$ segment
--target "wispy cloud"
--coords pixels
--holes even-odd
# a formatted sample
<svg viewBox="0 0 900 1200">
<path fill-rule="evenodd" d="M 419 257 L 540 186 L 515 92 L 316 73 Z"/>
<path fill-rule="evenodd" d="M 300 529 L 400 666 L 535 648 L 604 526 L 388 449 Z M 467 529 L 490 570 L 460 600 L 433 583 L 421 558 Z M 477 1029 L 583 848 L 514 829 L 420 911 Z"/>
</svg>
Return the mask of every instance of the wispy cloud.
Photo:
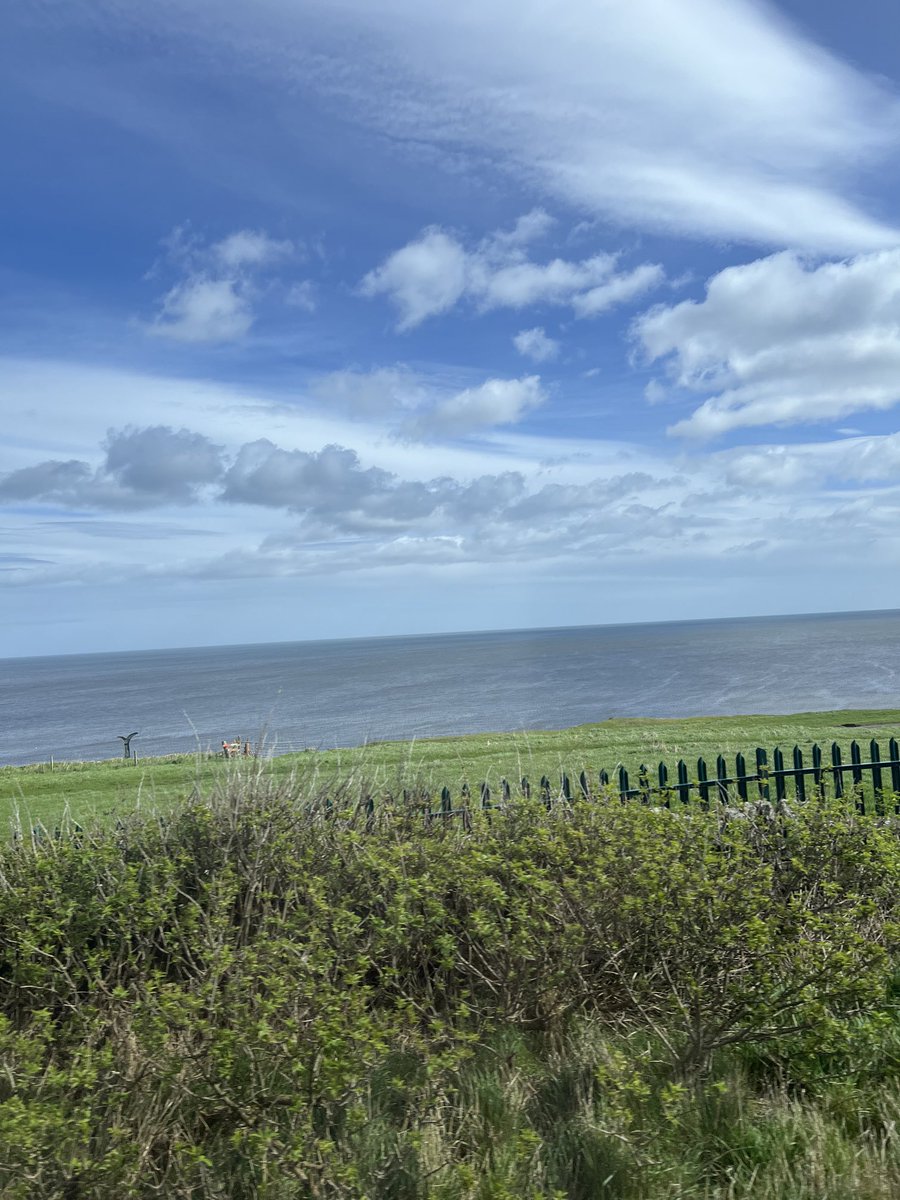
<svg viewBox="0 0 900 1200">
<path fill-rule="evenodd" d="M 863 201 L 865 171 L 896 150 L 897 98 L 887 86 L 825 52 L 763 0 L 617 0 L 598 6 L 594 0 L 535 0 L 525 10 L 514 0 L 466 0 L 450 5 L 419 4 L 418 0 L 308 0 L 302 5 L 270 0 L 249 6 L 230 0 L 211 6 L 176 0 L 141 8 L 104 0 L 80 1 L 54 14 L 55 22 L 83 36 L 88 28 L 138 45 L 136 28 L 166 38 L 166 68 L 149 55 L 127 71 L 67 64 L 64 101 L 169 147 L 198 172 L 213 172 L 230 187 L 254 189 L 284 202 L 294 183 L 288 161 L 235 163 L 233 125 L 195 127 L 175 110 L 168 92 L 182 62 L 224 88 L 264 87 L 288 122 L 311 96 L 355 125 L 390 132 L 394 153 L 427 154 L 431 163 L 444 159 L 450 169 L 505 169 L 536 194 L 626 227 L 848 254 L 892 243 L 898 231 Z"/>
<path fill-rule="evenodd" d="M 313 0 L 300 20 L 281 4 L 268 8 L 265 25 L 291 35 L 293 52 L 309 37 L 310 82 L 368 124 L 379 124 L 415 146 L 423 140 L 504 166 L 551 196 L 628 227 L 840 252 L 874 249 L 897 240 L 897 229 L 867 214 L 847 185 L 848 175 L 896 148 L 897 97 L 813 44 L 768 5 L 749 0 L 639 0 L 597 6 L 594 0 L 542 0 L 523 11 L 513 0 L 482 0 L 437 7 L 399 0 L 373 7 L 364 0 Z M 351 62 L 342 53 L 348 27 L 360 33 Z"/>
</svg>

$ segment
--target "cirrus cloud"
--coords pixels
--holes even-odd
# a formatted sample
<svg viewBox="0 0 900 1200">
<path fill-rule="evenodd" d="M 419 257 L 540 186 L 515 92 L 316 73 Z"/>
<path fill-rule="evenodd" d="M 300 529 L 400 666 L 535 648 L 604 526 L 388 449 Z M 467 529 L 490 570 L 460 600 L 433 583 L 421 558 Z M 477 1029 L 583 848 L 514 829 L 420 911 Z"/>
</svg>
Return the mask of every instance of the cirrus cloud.
<svg viewBox="0 0 900 1200">
<path fill-rule="evenodd" d="M 593 0 L 539 0 L 523 10 L 511 0 L 488 0 L 437 7 L 401 0 L 373 7 L 365 0 L 310 0 L 303 31 L 312 42 L 305 55 L 314 87 L 371 127 L 387 129 L 406 145 L 431 144 L 471 161 L 498 164 L 547 196 L 629 228 L 837 253 L 874 249 L 897 240 L 897 228 L 865 211 L 848 179 L 893 152 L 899 103 L 889 87 L 842 62 L 785 20 L 773 5 L 752 0 L 624 0 L 599 5 Z M 285 6 L 269 9 L 282 37 L 302 35 Z M 359 33 L 358 52 L 351 63 L 343 52 L 349 27 Z"/>
</svg>

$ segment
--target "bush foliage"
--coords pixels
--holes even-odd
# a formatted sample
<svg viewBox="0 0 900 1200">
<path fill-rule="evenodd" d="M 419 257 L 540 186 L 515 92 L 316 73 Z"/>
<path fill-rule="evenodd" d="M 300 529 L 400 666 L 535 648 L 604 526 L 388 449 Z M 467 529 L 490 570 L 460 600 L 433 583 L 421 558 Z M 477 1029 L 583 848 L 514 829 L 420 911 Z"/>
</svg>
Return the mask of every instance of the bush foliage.
<svg viewBox="0 0 900 1200">
<path fill-rule="evenodd" d="M 353 780 L 321 797 L 260 777 L 232 781 L 210 802 L 195 800 L 167 818 L 49 839 L 25 837 L 0 848 L 0 1196 L 18 1200 L 83 1197 L 439 1198 L 889 1196 L 900 1194 L 897 978 L 898 828 L 893 818 L 862 817 L 844 806 L 813 802 L 791 814 L 751 806 L 743 810 L 657 809 L 605 799 L 546 808 L 531 802 L 445 824 L 387 800 L 367 814 Z"/>
</svg>

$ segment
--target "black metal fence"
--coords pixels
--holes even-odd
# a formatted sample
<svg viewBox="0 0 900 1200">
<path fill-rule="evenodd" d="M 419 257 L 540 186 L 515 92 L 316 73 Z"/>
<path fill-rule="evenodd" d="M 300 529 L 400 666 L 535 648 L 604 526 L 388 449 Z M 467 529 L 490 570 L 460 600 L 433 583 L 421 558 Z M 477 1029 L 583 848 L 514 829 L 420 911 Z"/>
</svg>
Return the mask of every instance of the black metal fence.
<svg viewBox="0 0 900 1200">
<path fill-rule="evenodd" d="M 466 818 L 478 807 L 485 810 L 504 807 L 516 797 L 538 798 L 549 806 L 557 802 L 617 795 L 622 802 L 633 800 L 667 807 L 696 801 L 706 807 L 714 803 L 732 804 L 754 800 L 803 802 L 813 797 L 847 799 L 862 813 L 900 812 L 900 744 L 892 737 L 885 757 L 876 739 L 869 742 L 867 759 L 857 741 L 851 743 L 849 761 L 845 763 L 840 745 L 832 743 L 827 761 L 820 745 L 812 745 L 807 762 L 799 745 L 793 747 L 786 766 L 785 753 L 776 746 L 770 758 L 766 749 L 758 746 L 749 762 L 743 753 L 735 754 L 733 771 L 724 755 L 718 755 L 714 764 L 699 757 L 693 770 L 684 760 L 678 760 L 673 773 L 663 761 L 654 769 L 642 764 L 633 779 L 623 765 L 591 775 L 584 770 L 575 777 L 563 772 L 557 785 L 544 775 L 537 784 L 524 777 L 515 784 L 504 778 L 495 790 L 485 781 L 473 789 L 464 783 L 456 795 L 446 786 L 434 793 L 426 789 L 417 792 L 403 791 L 404 804 L 420 807 L 429 820 L 458 816 Z M 374 816 L 375 800 L 369 795 L 364 802 L 369 813 Z"/>
</svg>

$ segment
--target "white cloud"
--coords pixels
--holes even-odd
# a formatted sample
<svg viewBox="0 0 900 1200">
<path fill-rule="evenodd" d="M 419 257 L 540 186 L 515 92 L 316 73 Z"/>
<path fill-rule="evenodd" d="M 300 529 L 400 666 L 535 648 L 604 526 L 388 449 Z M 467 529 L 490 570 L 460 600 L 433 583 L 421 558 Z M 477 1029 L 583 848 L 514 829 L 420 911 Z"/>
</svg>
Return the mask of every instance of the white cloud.
<svg viewBox="0 0 900 1200">
<path fill-rule="evenodd" d="M 410 436 L 422 438 L 464 436 L 485 428 L 514 424 L 545 401 L 546 396 L 538 376 L 530 376 L 515 380 L 492 379 L 479 386 L 466 389 L 439 401 L 430 408 L 422 411 L 403 428 Z"/>
<path fill-rule="evenodd" d="M 491 242 L 499 248 L 506 247 L 513 248 L 526 246 L 530 243 L 547 236 L 557 223 L 555 218 L 542 209 L 536 208 L 519 217 L 511 229 L 506 231 L 496 231 L 491 237 Z"/>
<path fill-rule="evenodd" d="M 232 279 L 213 279 L 194 276 L 175 285 L 162 300 L 159 314 L 151 327 L 152 333 L 179 341 L 194 343 L 224 342 L 236 340 L 247 333 L 254 321 L 250 296 Z"/>
<path fill-rule="evenodd" d="M 522 355 L 531 359 L 536 362 L 546 362 L 557 358 L 561 347 L 559 341 L 548 336 L 542 327 L 536 327 L 531 329 L 521 331 L 514 336 L 513 340 L 516 350 Z"/>
<path fill-rule="evenodd" d="M 598 315 L 620 304 L 626 303 L 657 287 L 664 281 L 665 276 L 662 266 L 655 264 L 643 264 L 631 271 L 617 275 L 573 298 L 572 305 L 576 315 L 582 317 Z"/>
<path fill-rule="evenodd" d="M 141 429 L 129 428 L 108 434 L 105 445 L 106 454 L 105 469 L 123 487 L 148 497 L 185 502 L 194 501 L 198 487 L 216 482 L 222 474 L 222 448 L 203 435 L 183 428 L 176 431 L 170 427 L 157 425 Z"/>
<path fill-rule="evenodd" d="M 450 310 L 463 295 L 467 286 L 467 256 L 462 246 L 452 237 L 436 228 L 425 230 L 418 240 L 393 253 L 380 267 L 367 274 L 361 283 L 360 290 L 366 296 L 388 295 L 400 312 L 399 330 L 409 330 L 425 319 Z"/>
<path fill-rule="evenodd" d="M 274 240 L 262 231 L 240 230 L 209 246 L 183 228 L 176 228 L 164 242 L 169 262 L 177 266 L 183 275 L 161 299 L 158 313 L 147 329 L 155 335 L 190 343 L 216 343 L 234 341 L 246 335 L 254 321 L 254 305 L 258 292 L 256 281 L 262 271 L 295 254 L 294 243 Z M 289 292 L 287 298 L 290 303 L 309 308 L 312 301 L 312 292 Z M 158 264 L 150 275 L 159 274 Z"/>
<path fill-rule="evenodd" d="M 865 487 L 887 485 L 893 487 L 900 485 L 900 434 L 849 437 L 829 442 L 761 446 L 722 452 L 718 457 L 727 484 L 750 492 L 772 488 L 785 492 L 840 488 L 848 485 Z"/>
<path fill-rule="evenodd" d="M 788 252 L 722 271 L 708 282 L 705 299 L 652 309 L 636 320 L 634 330 L 651 361 L 665 360 L 675 385 L 692 392 L 713 393 L 690 416 L 673 427 L 675 433 L 711 437 L 742 427 L 831 421 L 864 409 L 887 409 L 900 402 L 900 250 L 895 249 L 815 266 Z"/>
<path fill-rule="evenodd" d="M 518 422 L 548 399 L 538 376 L 509 379 L 494 378 L 465 387 L 459 387 L 458 379 L 430 376 L 399 366 L 365 372 L 346 370 L 331 373 L 316 380 L 310 385 L 310 394 L 332 412 L 343 412 L 356 417 L 377 419 L 383 428 L 402 439 L 429 442 L 462 437 Z"/>
<path fill-rule="evenodd" d="M 356 451 L 332 444 L 314 452 L 281 449 L 267 439 L 260 439 L 242 447 L 226 475 L 223 497 L 227 501 L 286 508 L 319 516 L 346 514 L 359 509 L 373 496 L 390 488 L 394 477 L 379 468 L 362 468 Z"/>
<path fill-rule="evenodd" d="M 385 262 L 365 276 L 359 288 L 364 296 L 386 295 L 400 312 L 399 330 L 409 330 L 430 317 L 449 311 L 463 298 L 470 300 L 480 311 L 502 308 L 519 309 L 538 304 L 570 305 L 578 316 L 592 316 L 644 293 L 662 282 L 665 274 L 659 265 L 645 264 L 630 272 L 617 274 L 618 255 L 598 254 L 577 262 L 556 258 L 541 264 L 528 258 L 527 244 L 546 233 L 552 223 L 545 213 L 538 210 L 519 218 L 512 231 L 495 231 L 468 250 L 457 237 L 436 227 L 427 228 L 418 238 L 390 255 Z"/>
<path fill-rule="evenodd" d="M 221 263 L 226 270 L 233 270 L 245 267 L 260 267 L 293 255 L 295 251 L 294 244 L 288 240 L 277 241 L 271 238 L 263 231 L 245 229 L 231 233 L 210 248 L 211 255 Z"/>
<path fill-rule="evenodd" d="M 536 304 L 572 304 L 576 309 L 581 297 L 599 285 L 605 285 L 614 274 L 615 260 L 612 255 L 595 255 L 581 262 L 571 262 L 556 258 L 544 264 L 523 261 L 501 266 L 474 261 L 470 291 L 483 309 L 506 307 L 517 309 Z"/>
<path fill-rule="evenodd" d="M 426 375 L 401 366 L 364 372 L 348 369 L 321 376 L 310 385 L 310 395 L 332 413 L 346 413 L 353 417 L 378 420 L 382 428 L 401 438 L 424 442 L 463 437 L 497 427 L 516 424 L 547 399 L 538 376 L 509 379 L 495 378 L 460 388 L 458 373 L 453 379 Z"/>
<path fill-rule="evenodd" d="M 196 502 L 200 488 L 218 482 L 223 472 L 222 449 L 203 435 L 183 429 L 177 431 L 165 425 L 108 432 L 105 447 L 105 461 L 93 471 L 87 462 L 76 460 L 47 460 L 0 476 L 0 502 L 13 503 L 27 501 L 85 509 L 135 509 L 172 504 L 182 505 Z"/>
</svg>

